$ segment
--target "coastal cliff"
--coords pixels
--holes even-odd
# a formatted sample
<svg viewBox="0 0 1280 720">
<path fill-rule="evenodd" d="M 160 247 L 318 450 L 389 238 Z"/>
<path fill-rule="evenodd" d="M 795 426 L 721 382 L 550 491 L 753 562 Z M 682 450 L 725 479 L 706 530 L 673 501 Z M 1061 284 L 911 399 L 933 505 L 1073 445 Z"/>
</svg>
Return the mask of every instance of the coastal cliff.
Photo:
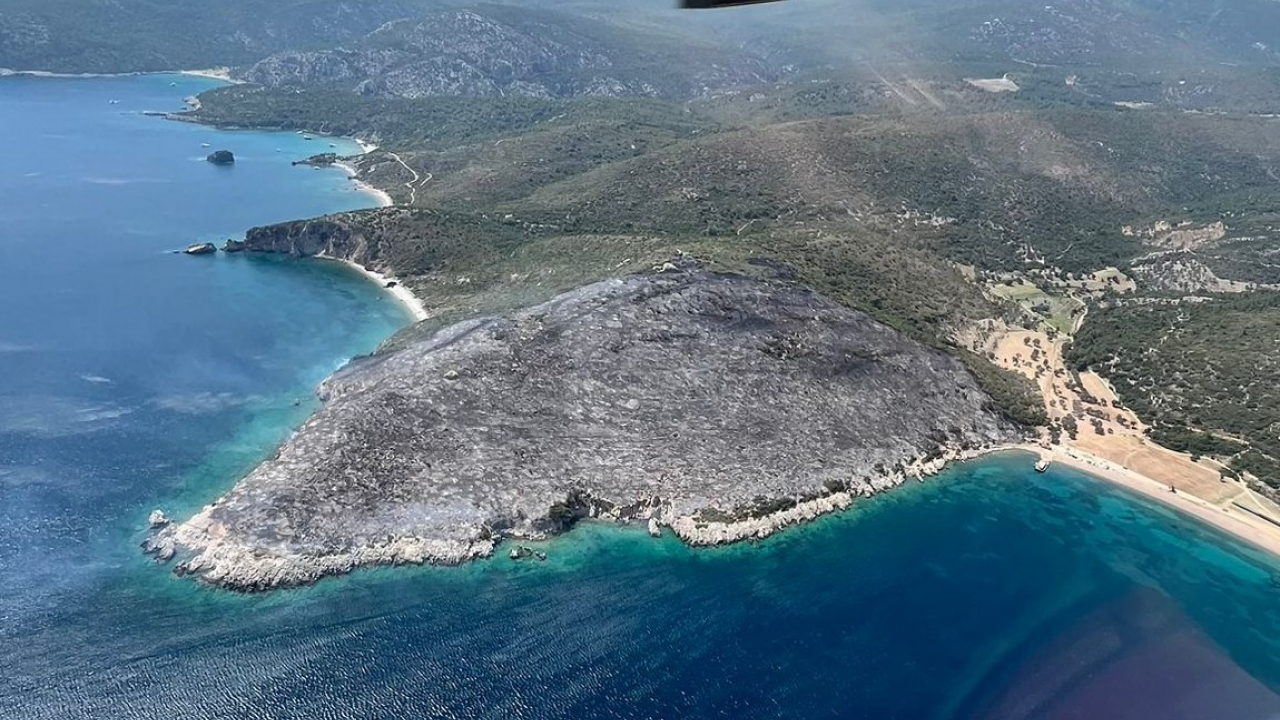
<svg viewBox="0 0 1280 720">
<path fill-rule="evenodd" d="M 175 571 L 239 591 L 300 584 L 363 566 L 408 563 L 456 563 L 489 555 L 503 538 L 541 538 L 565 531 L 581 518 L 656 521 L 696 546 L 758 538 L 938 469 L 948 457 L 1017 440 L 1020 431 L 991 409 L 990 399 L 958 360 L 914 342 L 866 316 L 797 286 L 709 272 L 692 263 L 660 272 L 598 282 L 515 313 L 464 321 L 396 350 L 358 361 L 323 383 L 324 406 L 281 449 L 222 498 L 185 522 L 158 529 L 146 546 L 160 557 L 177 556 Z M 278 251 L 311 254 L 347 249 L 375 253 L 362 239 L 324 227 L 298 227 L 279 238 Z"/>
<path fill-rule="evenodd" d="M 360 225 L 344 221 L 344 214 L 313 219 L 288 222 L 253 228 L 247 232 L 244 241 L 244 249 L 252 252 L 275 253 L 298 257 L 324 256 L 346 260 L 363 265 L 375 264 L 382 260 L 382 248 L 375 235 L 363 233 Z"/>
</svg>

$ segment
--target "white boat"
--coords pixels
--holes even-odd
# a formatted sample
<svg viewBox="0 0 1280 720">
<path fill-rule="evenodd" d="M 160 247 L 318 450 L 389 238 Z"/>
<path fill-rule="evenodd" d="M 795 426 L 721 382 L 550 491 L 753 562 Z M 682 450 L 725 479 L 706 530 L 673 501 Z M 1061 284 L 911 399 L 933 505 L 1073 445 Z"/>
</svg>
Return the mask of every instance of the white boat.
<svg viewBox="0 0 1280 720">
<path fill-rule="evenodd" d="M 201 146 L 202 148 L 206 148 L 211 147 L 210 143 L 201 143 Z"/>
<path fill-rule="evenodd" d="M 1036 472 L 1041 473 L 1046 472 L 1050 465 L 1050 462 L 1046 459 L 1041 459 L 1036 462 L 1034 468 Z"/>
</svg>

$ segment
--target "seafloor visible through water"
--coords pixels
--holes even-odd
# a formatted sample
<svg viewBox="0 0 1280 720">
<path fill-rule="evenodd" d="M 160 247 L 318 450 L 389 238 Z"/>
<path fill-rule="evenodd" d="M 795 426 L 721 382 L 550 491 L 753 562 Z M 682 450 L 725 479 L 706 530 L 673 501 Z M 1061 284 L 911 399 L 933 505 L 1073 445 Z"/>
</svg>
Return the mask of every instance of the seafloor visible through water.
<svg viewBox="0 0 1280 720">
<path fill-rule="evenodd" d="M 350 355 L 368 351 L 406 321 L 402 310 L 355 274 L 327 264 L 240 257 L 191 258 L 167 253 L 190 242 L 236 235 L 250 225 L 369 204 L 339 173 L 289 167 L 288 161 L 324 149 L 295 135 L 221 132 L 137 115 L 138 110 L 171 109 L 208 82 L 186 78 L 140 77 L 84 80 L 0 79 L 0 372 L 0 718 L 904 718 L 1247 720 L 1280 717 L 1280 564 L 1175 514 L 1063 468 L 1038 476 L 1020 453 L 986 458 L 758 544 L 696 551 L 640 531 L 587 524 L 546 545 L 546 563 L 489 560 L 458 568 L 402 568 L 361 572 L 305 589 L 242 597 L 174 577 L 137 552 L 147 511 L 158 505 L 179 516 L 211 501 L 315 407 L 310 388 Z M 240 161 L 230 171 L 203 163 L 201 142 L 234 150 Z"/>
</svg>

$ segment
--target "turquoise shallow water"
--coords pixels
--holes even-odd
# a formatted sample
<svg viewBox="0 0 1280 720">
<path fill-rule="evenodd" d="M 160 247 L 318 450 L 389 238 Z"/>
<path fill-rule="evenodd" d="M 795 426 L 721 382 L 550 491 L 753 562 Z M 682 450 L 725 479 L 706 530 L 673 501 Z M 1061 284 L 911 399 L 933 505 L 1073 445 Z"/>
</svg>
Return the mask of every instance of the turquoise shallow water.
<svg viewBox="0 0 1280 720">
<path fill-rule="evenodd" d="M 1064 468 L 1037 475 L 1023 454 L 989 457 L 758 544 L 696 551 L 632 528 L 586 525 L 546 545 L 548 562 L 515 564 L 503 557 L 458 568 L 402 568 L 362 572 L 301 590 L 240 597 L 173 577 L 137 554 L 141 523 L 152 506 L 187 512 L 214 498 L 306 416 L 312 386 L 351 354 L 367 351 L 405 320 L 376 288 L 331 265 L 234 257 L 189 258 L 166 253 L 191 239 L 235 234 L 250 224 L 362 205 L 341 175 L 290 168 L 287 160 L 314 150 L 297 136 L 227 133 L 140 117 L 133 110 L 170 108 L 203 82 L 158 77 L 84 81 L 0 81 L 1 146 L 7 160 L 0 182 L 0 715 L 6 718 L 958 718 L 1198 718 L 1224 720 L 1280 717 L 1280 564 L 1174 514 Z M 201 141 L 228 146 L 245 159 L 229 174 L 199 161 Z"/>
</svg>

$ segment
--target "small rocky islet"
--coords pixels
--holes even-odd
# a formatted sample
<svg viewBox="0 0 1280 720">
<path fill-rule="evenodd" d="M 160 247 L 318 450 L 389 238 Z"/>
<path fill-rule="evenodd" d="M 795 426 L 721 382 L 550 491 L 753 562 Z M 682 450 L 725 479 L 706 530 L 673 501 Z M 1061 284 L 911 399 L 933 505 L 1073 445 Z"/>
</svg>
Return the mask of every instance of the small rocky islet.
<svg viewBox="0 0 1280 720">
<path fill-rule="evenodd" d="M 234 155 L 231 151 L 223 149 L 224 150 L 217 150 L 207 156 L 206 161 L 214 165 L 227 166 L 234 165 L 236 160 Z"/>
<path fill-rule="evenodd" d="M 202 242 L 189 245 L 183 250 L 183 254 L 198 256 L 215 254 L 217 251 L 217 246 L 209 242 Z"/>
<path fill-rule="evenodd" d="M 541 539 L 566 531 L 582 518 L 647 523 L 651 535 L 666 527 L 691 545 L 710 545 L 759 538 L 939 469 L 950 458 L 1022 439 L 1022 430 L 998 414 L 973 377 L 954 357 L 914 342 L 871 318 L 794 284 L 713 272 L 691 261 L 677 261 L 660 271 L 594 283 L 514 313 L 466 320 L 389 351 L 355 361 L 321 385 L 322 406 L 288 442 L 220 499 L 185 522 L 154 526 L 143 548 L 161 560 L 176 559 L 175 572 L 244 592 L 301 584 L 364 566 L 419 563 L 453 564 L 491 555 L 502 540 Z M 517 543 L 513 558 L 526 557 Z"/>
</svg>

